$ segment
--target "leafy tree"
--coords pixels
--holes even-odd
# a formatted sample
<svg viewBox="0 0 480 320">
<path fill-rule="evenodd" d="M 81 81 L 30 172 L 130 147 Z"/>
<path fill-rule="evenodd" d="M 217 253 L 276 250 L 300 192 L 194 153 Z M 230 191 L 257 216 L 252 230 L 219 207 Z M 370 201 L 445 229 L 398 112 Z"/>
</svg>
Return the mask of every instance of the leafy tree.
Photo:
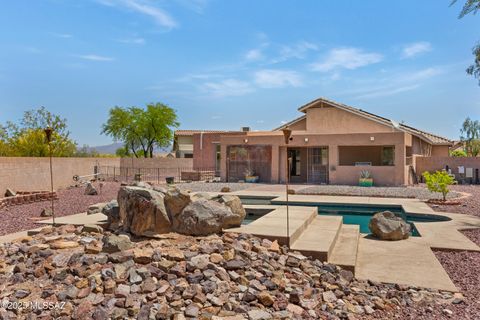
<svg viewBox="0 0 480 320">
<path fill-rule="evenodd" d="M 117 156 L 122 157 L 126 157 L 130 155 L 128 147 L 124 146 L 119 148 L 115 152 Z"/>
<path fill-rule="evenodd" d="M 111 136 L 117 141 L 122 141 L 127 149 L 133 153 L 137 157 L 153 157 L 153 151 L 155 147 L 164 147 L 169 146 L 173 138 L 173 128 L 178 127 L 177 115 L 175 110 L 161 103 L 153 103 L 147 104 L 146 109 L 133 106 L 128 108 L 116 106 L 110 110 L 108 122 L 103 125 L 102 133 Z"/>
<path fill-rule="evenodd" d="M 467 157 L 467 155 L 465 151 L 463 150 L 454 150 L 450 152 L 450 156 L 453 157 Z"/>
<path fill-rule="evenodd" d="M 88 145 L 85 144 L 75 152 L 75 156 L 78 157 L 100 157 L 100 154 L 94 149 L 90 149 Z"/>
<path fill-rule="evenodd" d="M 480 44 L 476 44 L 472 50 L 472 52 L 475 58 L 474 63 L 467 68 L 466 71 L 468 74 L 472 75 L 479 80 L 479 84 L 480 82 Z M 467 15 L 471 13 L 476 14 L 480 9 L 480 0 L 467 0 L 462 9 L 459 15 L 459 19 L 460 19 Z M 458 0 L 452 0 L 451 5 L 455 4 Z"/>
<path fill-rule="evenodd" d="M 47 127 L 51 127 L 53 131 L 51 143 L 53 156 L 72 156 L 76 151 L 76 143 L 69 138 L 69 133 L 65 119 L 48 111 L 45 107 L 40 107 L 42 108 L 26 111 L 22 119 L 17 123 L 9 121 L 0 131 L 0 153 L 4 148 L 3 154 L 7 156 L 36 156 L 40 157 L 49 155 L 48 145 L 46 144 L 44 130 Z"/>
<path fill-rule="evenodd" d="M 431 175 L 429 172 L 423 172 L 423 176 L 426 182 L 428 190 L 432 192 L 438 192 L 442 193 L 443 201 L 446 201 L 446 197 L 450 190 L 449 190 L 448 186 L 454 184 L 455 182 L 454 178 L 450 175 L 444 170 L 440 171 L 437 171 Z"/>
<path fill-rule="evenodd" d="M 468 116 L 462 124 L 461 133 L 461 139 L 465 144 L 465 150 L 468 156 L 477 156 L 480 151 L 480 147 L 478 145 L 478 140 L 480 137 L 480 121 L 476 120 L 471 120 Z"/>
</svg>

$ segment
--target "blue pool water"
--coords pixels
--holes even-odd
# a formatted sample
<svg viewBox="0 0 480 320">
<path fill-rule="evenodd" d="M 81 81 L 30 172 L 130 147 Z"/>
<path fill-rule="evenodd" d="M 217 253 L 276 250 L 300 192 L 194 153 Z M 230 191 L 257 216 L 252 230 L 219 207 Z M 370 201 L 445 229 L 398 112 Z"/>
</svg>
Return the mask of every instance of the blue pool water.
<svg viewBox="0 0 480 320">
<path fill-rule="evenodd" d="M 407 216 L 400 206 L 390 206 L 386 207 L 380 206 L 364 206 L 329 204 L 317 205 L 319 215 L 341 215 L 343 218 L 343 223 L 346 224 L 359 225 L 360 231 L 362 233 L 370 233 L 369 227 L 368 227 L 370 220 L 374 214 L 383 211 L 391 211 L 409 223 L 411 224 L 412 236 L 420 236 L 420 235 L 414 224 L 415 220 L 415 217 Z"/>
<path fill-rule="evenodd" d="M 421 216 L 406 214 L 401 206 L 381 206 L 373 205 L 343 204 L 333 203 L 329 204 L 321 203 L 314 203 L 290 202 L 290 205 L 305 206 L 314 206 L 318 208 L 318 215 L 342 215 L 344 224 L 358 225 L 361 233 L 370 234 L 369 225 L 370 220 L 374 214 L 383 211 L 390 211 L 394 213 L 410 224 L 412 232 L 411 235 L 417 237 L 421 236 L 415 226 L 414 222 L 435 222 L 449 220 L 447 217 L 435 215 Z M 273 204 L 284 205 L 285 201 L 277 201 L 270 199 L 253 199 L 256 202 L 252 203 L 252 199 L 245 197 L 241 199 L 243 204 Z M 259 218 L 264 214 L 252 214 L 248 213 L 243 224 L 247 224 Z"/>
</svg>

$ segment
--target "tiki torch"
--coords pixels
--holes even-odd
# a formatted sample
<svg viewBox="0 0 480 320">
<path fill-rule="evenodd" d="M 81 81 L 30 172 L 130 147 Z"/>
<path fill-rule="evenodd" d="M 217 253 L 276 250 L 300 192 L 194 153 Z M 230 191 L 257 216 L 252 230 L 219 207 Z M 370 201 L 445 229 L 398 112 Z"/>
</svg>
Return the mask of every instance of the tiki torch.
<svg viewBox="0 0 480 320">
<path fill-rule="evenodd" d="M 286 158 L 286 173 L 285 177 L 286 193 L 286 215 L 287 221 L 286 219 L 287 225 L 287 245 L 290 249 L 289 227 L 289 185 L 290 163 L 290 159 L 288 155 L 288 145 L 291 138 L 292 130 L 291 130 L 287 127 L 286 127 L 282 130 L 284 135 L 285 140 Z"/>
<path fill-rule="evenodd" d="M 52 158 L 52 145 L 51 145 L 53 129 L 50 127 L 44 128 L 44 132 L 46 137 L 46 141 L 48 145 L 49 153 L 50 176 L 51 192 L 51 200 L 52 220 L 52 225 L 55 226 L 55 222 L 54 201 L 54 194 L 53 179 Z"/>
</svg>

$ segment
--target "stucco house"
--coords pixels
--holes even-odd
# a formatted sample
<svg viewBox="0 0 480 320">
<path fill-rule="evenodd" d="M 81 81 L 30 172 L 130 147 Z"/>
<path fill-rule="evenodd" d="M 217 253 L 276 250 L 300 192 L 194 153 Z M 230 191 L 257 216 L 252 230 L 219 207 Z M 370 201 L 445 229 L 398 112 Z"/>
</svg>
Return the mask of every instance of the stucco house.
<svg viewBox="0 0 480 320">
<path fill-rule="evenodd" d="M 362 110 L 323 98 L 319 98 L 298 108 L 303 115 L 271 131 L 198 132 L 192 134 L 194 168 L 217 168 L 223 181 L 235 181 L 243 180 L 247 169 L 259 177 L 259 182 L 283 183 L 286 177 L 287 157 L 291 158 L 290 179 L 291 183 L 332 184 L 356 185 L 361 171 L 368 170 L 373 177 L 375 185 L 408 185 L 416 180 L 415 163 L 417 157 L 432 156 L 448 156 L 452 143 L 449 139 L 414 128 Z M 287 127 L 293 131 L 288 145 L 286 145 L 282 129 Z"/>
</svg>

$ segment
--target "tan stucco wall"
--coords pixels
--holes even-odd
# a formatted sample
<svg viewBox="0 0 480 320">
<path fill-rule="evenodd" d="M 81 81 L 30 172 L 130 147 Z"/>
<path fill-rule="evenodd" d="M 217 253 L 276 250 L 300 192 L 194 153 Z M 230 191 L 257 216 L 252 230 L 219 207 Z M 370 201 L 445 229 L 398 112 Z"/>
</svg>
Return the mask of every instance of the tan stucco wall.
<svg viewBox="0 0 480 320">
<path fill-rule="evenodd" d="M 432 157 L 448 157 L 449 155 L 449 146 L 438 145 L 434 145 L 433 147 L 432 145 Z"/>
<path fill-rule="evenodd" d="M 335 133 L 339 134 L 344 133 L 370 133 L 389 132 L 398 131 L 390 127 L 384 125 L 340 109 L 327 106 L 324 107 L 312 108 L 306 110 L 307 122 L 307 131 L 316 133 L 329 134 Z"/>
<path fill-rule="evenodd" d="M 8 187 L 18 191 L 50 190 L 50 179 L 49 158 L 45 157 L 0 157 L 0 198 Z M 88 175 L 93 174 L 95 165 L 120 167 L 120 158 L 58 158 L 56 157 L 52 159 L 54 186 L 55 189 L 64 188 L 74 184 L 73 175 Z"/>
<path fill-rule="evenodd" d="M 458 167 L 461 166 L 468 168 L 480 169 L 480 157 L 420 157 L 416 159 L 416 171 L 419 176 L 425 171 L 432 172 L 439 170 L 443 170 L 448 165 L 451 170 L 453 174 L 458 174 Z"/>
<path fill-rule="evenodd" d="M 306 118 L 304 118 L 298 121 L 293 124 L 289 125 L 289 127 L 291 130 L 298 131 L 305 131 L 307 127 L 307 122 Z"/>
</svg>

